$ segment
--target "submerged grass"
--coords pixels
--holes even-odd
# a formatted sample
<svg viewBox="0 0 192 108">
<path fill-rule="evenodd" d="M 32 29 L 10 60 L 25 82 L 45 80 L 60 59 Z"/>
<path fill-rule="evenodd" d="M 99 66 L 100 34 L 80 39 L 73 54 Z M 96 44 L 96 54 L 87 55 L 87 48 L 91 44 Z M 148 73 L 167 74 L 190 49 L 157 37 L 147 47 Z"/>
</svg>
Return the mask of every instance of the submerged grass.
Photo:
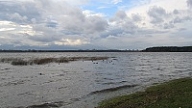
<svg viewBox="0 0 192 108">
<path fill-rule="evenodd" d="M 139 92 L 129 95 L 122 96 L 113 98 L 109 100 L 106 100 L 100 103 L 100 105 L 96 108 L 192 108 L 192 78 L 180 78 L 182 79 L 178 79 L 163 83 L 164 84 L 161 84 L 147 88 L 145 92 Z"/>
<path fill-rule="evenodd" d="M 38 58 L 27 60 L 25 60 L 21 58 L 2 58 L 1 57 L 0 62 L 5 63 L 11 63 L 13 65 L 23 65 L 21 66 L 28 65 L 32 65 L 36 64 L 37 65 L 41 65 L 55 62 L 56 63 L 67 63 L 73 61 L 81 61 L 79 60 L 86 61 L 93 61 L 102 60 L 106 60 L 110 58 L 111 57 L 67 57 L 53 58 L 49 57 L 51 58 Z"/>
</svg>

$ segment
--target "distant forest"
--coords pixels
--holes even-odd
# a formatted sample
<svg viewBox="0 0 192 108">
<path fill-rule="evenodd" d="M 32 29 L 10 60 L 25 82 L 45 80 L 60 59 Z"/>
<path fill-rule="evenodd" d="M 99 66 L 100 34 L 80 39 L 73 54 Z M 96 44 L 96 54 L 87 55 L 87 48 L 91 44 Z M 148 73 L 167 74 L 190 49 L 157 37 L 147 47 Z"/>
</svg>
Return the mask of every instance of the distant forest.
<svg viewBox="0 0 192 108">
<path fill-rule="evenodd" d="M 181 46 L 183 47 L 177 46 L 162 46 L 160 47 L 150 47 L 143 50 L 120 50 L 116 49 L 100 50 L 95 49 L 89 50 L 90 49 L 84 50 L 36 50 L 32 49 L 31 51 L 31 49 L 27 50 L 6 50 L 0 49 L 0 52 L 192 52 L 192 46 Z"/>
<path fill-rule="evenodd" d="M 145 52 L 192 52 L 192 46 L 185 46 L 181 47 L 173 46 L 164 46 L 162 47 L 153 47 L 147 48 L 144 50 L 142 51 Z"/>
</svg>

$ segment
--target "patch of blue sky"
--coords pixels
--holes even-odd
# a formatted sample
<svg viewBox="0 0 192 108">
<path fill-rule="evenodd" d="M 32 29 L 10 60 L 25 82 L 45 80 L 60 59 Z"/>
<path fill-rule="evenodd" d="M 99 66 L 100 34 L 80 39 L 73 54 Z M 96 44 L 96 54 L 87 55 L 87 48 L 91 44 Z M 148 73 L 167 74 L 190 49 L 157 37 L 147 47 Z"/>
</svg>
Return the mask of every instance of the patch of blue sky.
<svg viewBox="0 0 192 108">
<path fill-rule="evenodd" d="M 84 10 L 89 10 L 96 13 L 101 13 L 107 16 L 107 17 L 111 17 L 112 16 L 119 10 L 127 9 L 132 7 L 132 1 L 134 0 L 121 0 L 123 1 L 116 4 L 114 4 L 111 0 L 109 1 L 110 0 L 102 1 L 96 1 L 92 0 L 91 2 L 86 5 L 85 5 L 81 8 Z"/>
<path fill-rule="evenodd" d="M 101 13 L 105 15 L 107 17 L 113 16 L 114 14 L 114 12 L 115 14 L 118 9 L 118 7 L 114 6 L 109 6 L 111 7 L 107 6 L 101 6 L 93 5 L 91 6 L 87 6 L 82 9 L 87 10 L 89 10 L 96 13 Z"/>
</svg>

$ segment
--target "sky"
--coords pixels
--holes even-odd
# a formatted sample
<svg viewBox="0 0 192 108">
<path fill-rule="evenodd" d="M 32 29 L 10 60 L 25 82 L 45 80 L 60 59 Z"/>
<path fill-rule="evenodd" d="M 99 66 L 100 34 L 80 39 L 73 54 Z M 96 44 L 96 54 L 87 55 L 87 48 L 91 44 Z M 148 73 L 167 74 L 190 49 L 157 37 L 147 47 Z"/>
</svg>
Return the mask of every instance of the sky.
<svg viewBox="0 0 192 108">
<path fill-rule="evenodd" d="M 188 46 L 192 45 L 192 0 L 0 0 L 0 49 L 47 49 L 60 50 L 71 49 L 145 49 L 146 47 L 159 46 Z"/>
</svg>

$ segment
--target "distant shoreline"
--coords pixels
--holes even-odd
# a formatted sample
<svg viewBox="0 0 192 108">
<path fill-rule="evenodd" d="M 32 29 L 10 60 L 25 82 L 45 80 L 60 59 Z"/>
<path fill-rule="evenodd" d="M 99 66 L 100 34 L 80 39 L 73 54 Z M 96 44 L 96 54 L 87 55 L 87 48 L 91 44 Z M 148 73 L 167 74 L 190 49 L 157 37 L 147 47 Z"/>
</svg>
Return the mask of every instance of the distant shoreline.
<svg viewBox="0 0 192 108">
<path fill-rule="evenodd" d="M 142 52 L 139 50 L 0 50 L 0 53 L 6 53 L 6 52 L 10 53 L 14 53 L 29 52 Z"/>
<path fill-rule="evenodd" d="M 37 50 L 33 49 L 25 50 L 0 50 L 0 53 L 5 53 L 3 52 L 7 53 L 6 52 L 10 53 L 31 52 L 192 52 L 192 46 L 159 46 L 157 47 L 149 47 L 145 49 L 141 50 L 120 50 L 116 49 L 100 50 L 95 49 L 89 50 L 91 49 L 83 50 L 79 49 L 81 50 Z"/>
</svg>

